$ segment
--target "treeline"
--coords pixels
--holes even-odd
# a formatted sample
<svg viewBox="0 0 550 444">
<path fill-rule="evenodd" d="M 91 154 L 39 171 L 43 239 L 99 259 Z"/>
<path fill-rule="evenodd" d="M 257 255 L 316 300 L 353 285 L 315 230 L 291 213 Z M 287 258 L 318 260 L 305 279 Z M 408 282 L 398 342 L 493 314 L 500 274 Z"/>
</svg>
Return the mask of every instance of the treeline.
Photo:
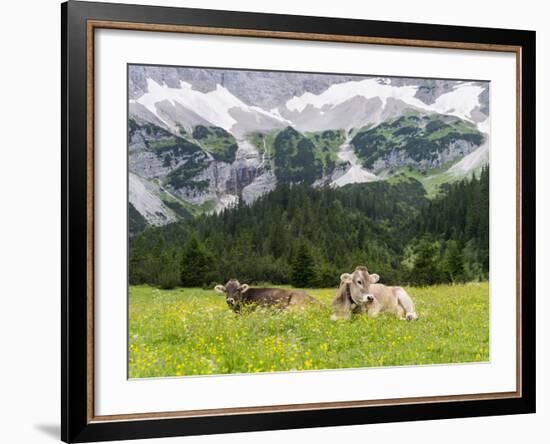
<svg viewBox="0 0 550 444">
<path fill-rule="evenodd" d="M 242 204 L 219 213 L 208 215 L 158 228 L 149 228 L 130 239 L 129 258 L 129 279 L 131 284 L 147 283 L 167 288 L 178 286 L 204 286 L 224 282 L 233 277 L 250 284 L 290 284 L 300 287 L 320 287 L 337 286 L 340 273 L 352 271 L 356 265 L 363 264 L 380 275 L 384 283 L 425 284 L 486 279 L 488 274 L 488 170 L 484 169 L 479 176 L 449 186 L 444 195 L 432 201 L 427 200 L 422 184 L 412 178 L 397 183 L 379 182 L 349 185 L 338 189 L 323 188 L 315 189 L 305 185 L 281 186 L 250 205 Z"/>
<path fill-rule="evenodd" d="M 412 281 L 420 283 L 476 281 L 488 279 L 489 269 L 489 167 L 484 167 L 478 176 L 470 180 L 464 180 L 448 186 L 444 195 L 423 206 L 418 216 L 412 225 L 411 233 L 417 233 L 404 252 L 404 263 L 413 264 L 413 272 Z M 419 240 L 419 233 L 425 233 Z"/>
</svg>

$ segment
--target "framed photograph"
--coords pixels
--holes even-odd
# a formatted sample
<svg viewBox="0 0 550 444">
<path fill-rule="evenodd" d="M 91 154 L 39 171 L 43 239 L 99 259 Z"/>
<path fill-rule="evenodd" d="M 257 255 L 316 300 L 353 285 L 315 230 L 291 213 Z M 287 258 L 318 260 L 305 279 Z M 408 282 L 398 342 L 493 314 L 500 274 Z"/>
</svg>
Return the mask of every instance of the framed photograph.
<svg viewBox="0 0 550 444">
<path fill-rule="evenodd" d="M 525 31 L 69 1 L 62 5 L 62 440 L 82 442 L 525 413 L 535 412 L 535 32 Z"/>
</svg>

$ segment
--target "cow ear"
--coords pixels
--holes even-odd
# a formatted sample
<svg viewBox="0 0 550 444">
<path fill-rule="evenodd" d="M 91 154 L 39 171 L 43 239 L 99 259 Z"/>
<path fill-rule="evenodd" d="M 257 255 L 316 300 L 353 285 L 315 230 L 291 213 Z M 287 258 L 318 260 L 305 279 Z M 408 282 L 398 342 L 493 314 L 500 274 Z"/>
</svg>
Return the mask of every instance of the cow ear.
<svg viewBox="0 0 550 444">
<path fill-rule="evenodd" d="M 240 288 L 242 294 L 243 293 L 244 293 L 249 290 L 249 285 L 247 284 L 242 284 Z"/>
<path fill-rule="evenodd" d="M 379 281 L 380 277 L 378 274 L 370 274 L 369 277 L 369 282 L 373 284 Z"/>
<path fill-rule="evenodd" d="M 226 293 L 227 290 L 226 289 L 223 285 L 216 285 L 214 288 L 215 291 L 219 293 Z"/>
<path fill-rule="evenodd" d="M 352 282 L 352 275 L 348 273 L 343 273 L 340 277 L 341 282 L 348 284 Z"/>
</svg>

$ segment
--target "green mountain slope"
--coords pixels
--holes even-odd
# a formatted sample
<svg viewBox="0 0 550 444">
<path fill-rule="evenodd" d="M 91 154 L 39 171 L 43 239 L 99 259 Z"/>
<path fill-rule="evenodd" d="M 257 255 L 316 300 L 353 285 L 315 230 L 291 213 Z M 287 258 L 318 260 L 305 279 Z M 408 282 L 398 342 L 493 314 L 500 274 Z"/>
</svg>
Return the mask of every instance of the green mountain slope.
<svg viewBox="0 0 550 444">
<path fill-rule="evenodd" d="M 266 154 L 271 156 L 276 177 L 282 183 L 291 183 L 295 182 L 311 184 L 316 180 L 331 173 L 334 169 L 338 162 L 337 154 L 340 146 L 344 143 L 344 130 L 328 130 L 320 132 L 311 132 L 301 133 L 290 126 L 282 130 L 276 130 L 265 133 L 254 133 L 249 138 L 261 155 Z"/>
<path fill-rule="evenodd" d="M 235 138 L 229 133 L 222 128 L 209 126 L 210 127 L 199 125 L 193 128 L 192 135 L 193 139 L 204 149 L 210 153 L 217 160 L 230 163 L 235 160 L 235 154 L 238 148 Z"/>
<path fill-rule="evenodd" d="M 424 171 L 435 168 L 440 168 L 446 164 L 459 159 L 483 143 L 483 136 L 474 125 L 456 117 L 436 114 L 424 115 L 415 112 L 411 112 L 398 118 L 388 120 L 373 128 L 363 128 L 353 138 L 351 142 L 357 155 L 361 160 L 364 166 L 376 172 L 389 168 L 397 168 L 410 165 Z"/>
</svg>

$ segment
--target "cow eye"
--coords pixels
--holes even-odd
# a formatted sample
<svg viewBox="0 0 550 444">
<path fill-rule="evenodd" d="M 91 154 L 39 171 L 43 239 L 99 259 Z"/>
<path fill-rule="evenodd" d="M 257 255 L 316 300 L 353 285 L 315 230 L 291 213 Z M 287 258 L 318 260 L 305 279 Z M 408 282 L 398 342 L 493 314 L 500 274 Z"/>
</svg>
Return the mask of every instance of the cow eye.
<svg viewBox="0 0 550 444">
<path fill-rule="evenodd" d="M 358 285 L 362 286 L 362 284 L 361 280 L 358 280 L 357 283 Z"/>
</svg>

